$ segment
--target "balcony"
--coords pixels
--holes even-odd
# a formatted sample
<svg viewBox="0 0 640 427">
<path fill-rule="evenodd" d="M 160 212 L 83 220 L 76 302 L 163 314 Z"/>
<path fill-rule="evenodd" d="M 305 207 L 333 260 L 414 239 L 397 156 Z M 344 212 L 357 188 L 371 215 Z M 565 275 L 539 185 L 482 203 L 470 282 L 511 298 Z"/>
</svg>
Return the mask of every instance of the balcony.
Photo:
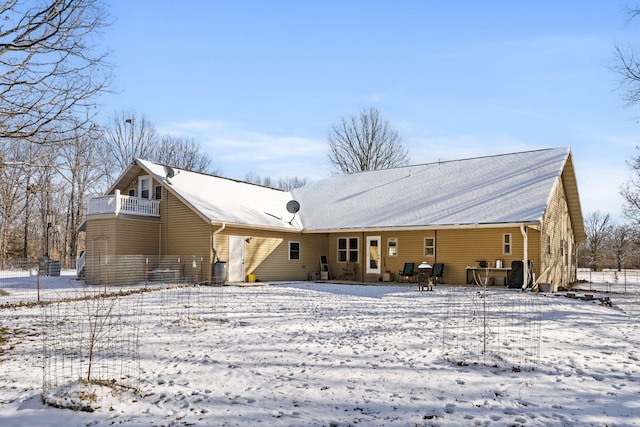
<svg viewBox="0 0 640 427">
<path fill-rule="evenodd" d="M 88 205 L 87 215 L 115 213 L 117 215 L 121 213 L 142 216 L 160 217 L 159 201 L 155 200 L 149 200 L 144 198 L 121 195 L 119 190 L 115 190 L 115 194 L 102 197 L 94 198 L 90 199 Z"/>
</svg>

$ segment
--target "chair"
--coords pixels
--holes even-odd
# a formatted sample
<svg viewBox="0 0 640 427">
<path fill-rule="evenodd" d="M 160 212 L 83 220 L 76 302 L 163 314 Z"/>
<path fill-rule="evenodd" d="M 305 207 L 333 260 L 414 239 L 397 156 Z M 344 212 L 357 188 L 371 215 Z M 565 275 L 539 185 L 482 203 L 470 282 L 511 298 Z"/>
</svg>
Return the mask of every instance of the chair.
<svg viewBox="0 0 640 427">
<path fill-rule="evenodd" d="M 440 284 L 444 283 L 443 278 L 444 267 L 444 263 L 434 263 L 432 274 L 433 279 L 433 283 L 436 284 L 436 283 Z"/>
<path fill-rule="evenodd" d="M 413 280 L 413 276 L 415 265 L 415 263 L 411 262 L 409 262 L 404 264 L 403 270 L 399 271 L 399 276 L 402 281 L 406 278 L 407 281 L 411 281 Z"/>
<path fill-rule="evenodd" d="M 351 263 L 347 262 L 346 267 L 345 265 L 343 276 L 345 279 L 349 277 L 353 280 L 355 280 L 356 274 L 356 269 L 357 265 L 355 263 Z"/>
</svg>

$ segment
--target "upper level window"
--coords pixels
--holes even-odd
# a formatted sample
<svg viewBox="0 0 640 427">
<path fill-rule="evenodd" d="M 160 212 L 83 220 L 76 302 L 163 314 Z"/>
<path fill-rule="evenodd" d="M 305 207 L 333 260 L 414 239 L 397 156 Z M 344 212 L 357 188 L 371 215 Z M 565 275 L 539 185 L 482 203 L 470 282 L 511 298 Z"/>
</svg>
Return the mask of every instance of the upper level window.
<svg viewBox="0 0 640 427">
<path fill-rule="evenodd" d="M 151 177 L 149 176 L 143 176 L 145 177 L 140 177 L 138 181 L 139 183 L 139 197 L 146 199 L 151 199 Z"/>
<path fill-rule="evenodd" d="M 300 258 L 300 242 L 294 241 L 289 241 L 289 260 L 299 260 Z"/>
<path fill-rule="evenodd" d="M 129 189 L 128 191 L 128 195 L 131 197 L 135 197 L 135 189 Z"/>
<path fill-rule="evenodd" d="M 162 187 L 159 185 L 154 187 L 154 199 L 157 200 L 161 200 L 162 198 Z"/>
<path fill-rule="evenodd" d="M 435 254 L 435 238 L 429 237 L 428 237 L 424 239 L 424 255 L 427 256 L 434 256 Z"/>
<path fill-rule="evenodd" d="M 510 255 L 512 250 L 512 237 L 511 233 L 507 233 L 503 234 L 503 254 L 506 255 Z"/>
<path fill-rule="evenodd" d="M 397 256 L 398 252 L 398 242 L 397 238 L 389 238 L 388 241 L 388 256 Z"/>
</svg>

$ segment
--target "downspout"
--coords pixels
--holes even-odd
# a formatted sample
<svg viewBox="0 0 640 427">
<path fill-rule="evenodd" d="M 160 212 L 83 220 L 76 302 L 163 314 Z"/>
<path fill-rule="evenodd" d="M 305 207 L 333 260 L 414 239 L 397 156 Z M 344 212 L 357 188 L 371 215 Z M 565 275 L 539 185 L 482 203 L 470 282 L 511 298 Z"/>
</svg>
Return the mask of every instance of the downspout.
<svg viewBox="0 0 640 427">
<path fill-rule="evenodd" d="M 523 237 L 523 249 L 524 253 L 523 260 L 523 290 L 528 286 L 528 279 L 529 275 L 528 268 L 528 236 L 526 227 L 523 223 L 520 227 L 520 230 Z"/>
<path fill-rule="evenodd" d="M 216 235 L 221 232 L 226 228 L 226 223 L 222 223 L 219 229 L 216 230 L 212 233 L 211 238 L 210 264 L 210 282 L 213 282 L 213 277 L 214 271 L 213 262 L 215 257 L 216 262 L 219 261 L 218 252 L 216 248 Z"/>
</svg>

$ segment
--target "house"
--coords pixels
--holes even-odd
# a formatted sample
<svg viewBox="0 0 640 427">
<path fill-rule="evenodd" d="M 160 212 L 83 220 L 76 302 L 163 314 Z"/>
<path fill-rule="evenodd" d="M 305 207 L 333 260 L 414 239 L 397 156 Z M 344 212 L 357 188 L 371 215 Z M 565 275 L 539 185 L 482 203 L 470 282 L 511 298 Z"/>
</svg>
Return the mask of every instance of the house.
<svg viewBox="0 0 640 427">
<path fill-rule="evenodd" d="M 407 262 L 445 263 L 444 282 L 452 284 L 466 284 L 476 274 L 484 274 L 485 280 L 503 285 L 513 261 L 522 263 L 523 282 L 533 274 L 536 281 L 561 286 L 576 281 L 577 246 L 586 238 L 571 152 L 567 147 L 540 150 L 433 163 L 333 176 L 291 191 L 284 191 L 235 180 L 177 169 L 139 159 L 128 167 L 103 197 L 91 200 L 83 227 L 86 232 L 86 280 L 88 284 L 104 284 L 106 270 L 112 283 L 139 281 L 148 271 L 148 257 L 170 257 L 183 262 L 198 258 L 204 267 L 194 281 L 211 281 L 223 271 L 229 282 L 246 281 L 249 275 L 263 281 L 305 280 L 319 270 L 320 257 L 325 256 L 331 278 L 344 278 L 349 272 L 358 281 L 392 280 Z M 117 277 L 118 261 L 125 258 L 129 262 L 125 276 Z M 494 268 L 478 270 L 480 265 Z"/>
</svg>

